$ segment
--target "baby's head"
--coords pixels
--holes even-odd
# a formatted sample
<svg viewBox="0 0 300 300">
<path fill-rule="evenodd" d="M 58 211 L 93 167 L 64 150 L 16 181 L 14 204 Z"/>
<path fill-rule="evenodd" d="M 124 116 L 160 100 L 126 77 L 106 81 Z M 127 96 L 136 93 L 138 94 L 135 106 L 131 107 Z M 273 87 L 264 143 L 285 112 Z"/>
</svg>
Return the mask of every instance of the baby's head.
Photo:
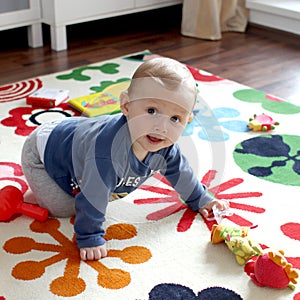
<svg viewBox="0 0 300 300">
<path fill-rule="evenodd" d="M 131 84 L 128 89 L 128 94 L 130 101 L 148 98 L 158 99 L 176 104 L 187 110 L 187 111 L 191 113 L 195 104 L 196 98 L 196 83 L 191 73 L 185 65 L 173 59 L 162 57 L 158 57 L 145 62 L 137 68 L 132 78 Z"/>
<path fill-rule="evenodd" d="M 182 64 L 172 59 L 166 58 L 155 58 L 144 63 L 139 67 L 134 74 L 130 85 L 127 91 L 122 93 L 120 98 L 121 110 L 127 119 L 133 145 L 134 154 L 142 161 L 148 152 L 154 152 L 164 148 L 168 147 L 176 142 L 183 131 L 191 115 L 196 99 L 196 85 L 193 77 L 188 69 Z"/>
</svg>

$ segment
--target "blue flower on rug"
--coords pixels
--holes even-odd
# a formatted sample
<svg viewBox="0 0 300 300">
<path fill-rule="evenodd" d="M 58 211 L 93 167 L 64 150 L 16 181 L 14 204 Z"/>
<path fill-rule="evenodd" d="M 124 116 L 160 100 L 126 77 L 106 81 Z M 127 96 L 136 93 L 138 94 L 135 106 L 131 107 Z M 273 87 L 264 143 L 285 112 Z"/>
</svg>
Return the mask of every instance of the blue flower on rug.
<svg viewBox="0 0 300 300">
<path fill-rule="evenodd" d="M 239 111 L 235 109 L 227 107 L 221 107 L 210 110 L 209 106 L 205 106 L 198 110 L 194 111 L 194 117 L 192 121 L 187 125 L 183 134 L 184 136 L 188 136 L 193 134 L 197 127 L 199 127 L 198 136 L 201 139 L 208 141 L 215 142 L 226 141 L 231 137 L 228 133 L 224 131 L 224 129 L 229 131 L 236 132 L 245 132 L 249 131 L 247 126 L 247 122 L 239 120 L 233 120 L 240 115 Z"/>
<path fill-rule="evenodd" d="M 300 136 L 290 135 L 263 135 L 243 141 L 236 146 L 233 154 L 236 164 L 244 171 L 261 179 L 276 183 L 294 186 L 300 186 L 300 151 L 299 147 L 300 141 Z"/>
<path fill-rule="evenodd" d="M 159 284 L 152 289 L 149 294 L 149 300 L 183 300 L 181 299 L 188 300 L 243 300 L 242 297 L 235 292 L 231 290 L 221 287 L 210 287 L 200 291 L 196 296 L 193 290 L 185 286 L 177 284 Z"/>
</svg>

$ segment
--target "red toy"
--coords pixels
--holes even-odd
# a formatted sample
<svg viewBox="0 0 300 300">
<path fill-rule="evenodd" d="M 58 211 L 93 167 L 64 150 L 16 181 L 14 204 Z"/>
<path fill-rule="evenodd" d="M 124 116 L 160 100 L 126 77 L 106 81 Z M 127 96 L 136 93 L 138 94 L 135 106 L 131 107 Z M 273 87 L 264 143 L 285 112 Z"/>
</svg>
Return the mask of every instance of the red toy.
<svg viewBox="0 0 300 300">
<path fill-rule="evenodd" d="M 295 268 L 293 268 L 291 264 L 287 262 L 286 258 L 284 256 L 284 251 L 280 250 L 278 251 L 274 251 L 267 249 L 265 253 L 257 258 L 253 266 L 252 264 L 253 270 L 251 267 L 249 274 L 253 282 L 257 285 L 261 287 L 267 286 L 271 288 L 282 289 L 288 287 L 292 289 L 295 289 L 296 280 L 299 276 Z"/>
<path fill-rule="evenodd" d="M 270 116 L 263 114 L 259 115 L 254 115 L 254 117 L 249 119 L 248 128 L 256 132 L 257 131 L 269 131 L 274 129 L 275 127 L 275 126 L 279 125 L 279 123 L 273 120 Z"/>
<path fill-rule="evenodd" d="M 23 195 L 21 191 L 17 188 L 9 185 L 5 187 L 0 190 L 0 221 L 6 221 L 10 219 L 14 214 L 20 213 L 33 218 L 39 221 L 45 221 L 48 217 L 48 210 L 39 206 L 23 202 Z"/>
</svg>

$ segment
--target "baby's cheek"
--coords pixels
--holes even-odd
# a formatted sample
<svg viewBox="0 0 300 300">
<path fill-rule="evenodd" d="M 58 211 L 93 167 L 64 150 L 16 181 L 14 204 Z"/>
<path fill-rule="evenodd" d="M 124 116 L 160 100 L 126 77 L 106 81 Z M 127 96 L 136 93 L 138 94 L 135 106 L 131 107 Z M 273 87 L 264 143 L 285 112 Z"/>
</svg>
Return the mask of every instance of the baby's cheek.
<svg viewBox="0 0 300 300">
<path fill-rule="evenodd" d="M 174 129 L 169 130 L 168 135 L 169 138 L 174 144 L 177 140 L 178 142 L 179 137 L 180 137 L 183 131 L 182 130 L 178 130 L 177 128 L 177 130 L 173 128 Z"/>
<path fill-rule="evenodd" d="M 170 133 L 174 138 L 178 139 L 181 135 L 183 132 L 185 128 L 185 126 L 184 126 L 180 123 L 178 124 L 177 124 L 174 126 L 170 128 Z"/>
<path fill-rule="evenodd" d="M 134 119 L 130 121 L 129 126 L 132 137 L 136 139 L 149 133 L 149 127 L 148 123 L 147 118 L 141 119 L 143 118 L 134 118 Z"/>
</svg>

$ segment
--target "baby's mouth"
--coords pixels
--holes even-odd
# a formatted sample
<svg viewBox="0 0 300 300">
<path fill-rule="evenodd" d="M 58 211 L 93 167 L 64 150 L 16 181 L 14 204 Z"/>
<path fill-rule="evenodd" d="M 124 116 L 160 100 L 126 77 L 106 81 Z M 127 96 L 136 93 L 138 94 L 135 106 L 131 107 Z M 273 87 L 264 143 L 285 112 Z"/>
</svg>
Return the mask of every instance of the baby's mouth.
<svg viewBox="0 0 300 300">
<path fill-rule="evenodd" d="M 147 135 L 148 140 L 152 143 L 156 143 L 154 144 L 159 143 L 162 141 L 163 141 L 163 139 L 155 137 L 156 136 Z"/>
</svg>

